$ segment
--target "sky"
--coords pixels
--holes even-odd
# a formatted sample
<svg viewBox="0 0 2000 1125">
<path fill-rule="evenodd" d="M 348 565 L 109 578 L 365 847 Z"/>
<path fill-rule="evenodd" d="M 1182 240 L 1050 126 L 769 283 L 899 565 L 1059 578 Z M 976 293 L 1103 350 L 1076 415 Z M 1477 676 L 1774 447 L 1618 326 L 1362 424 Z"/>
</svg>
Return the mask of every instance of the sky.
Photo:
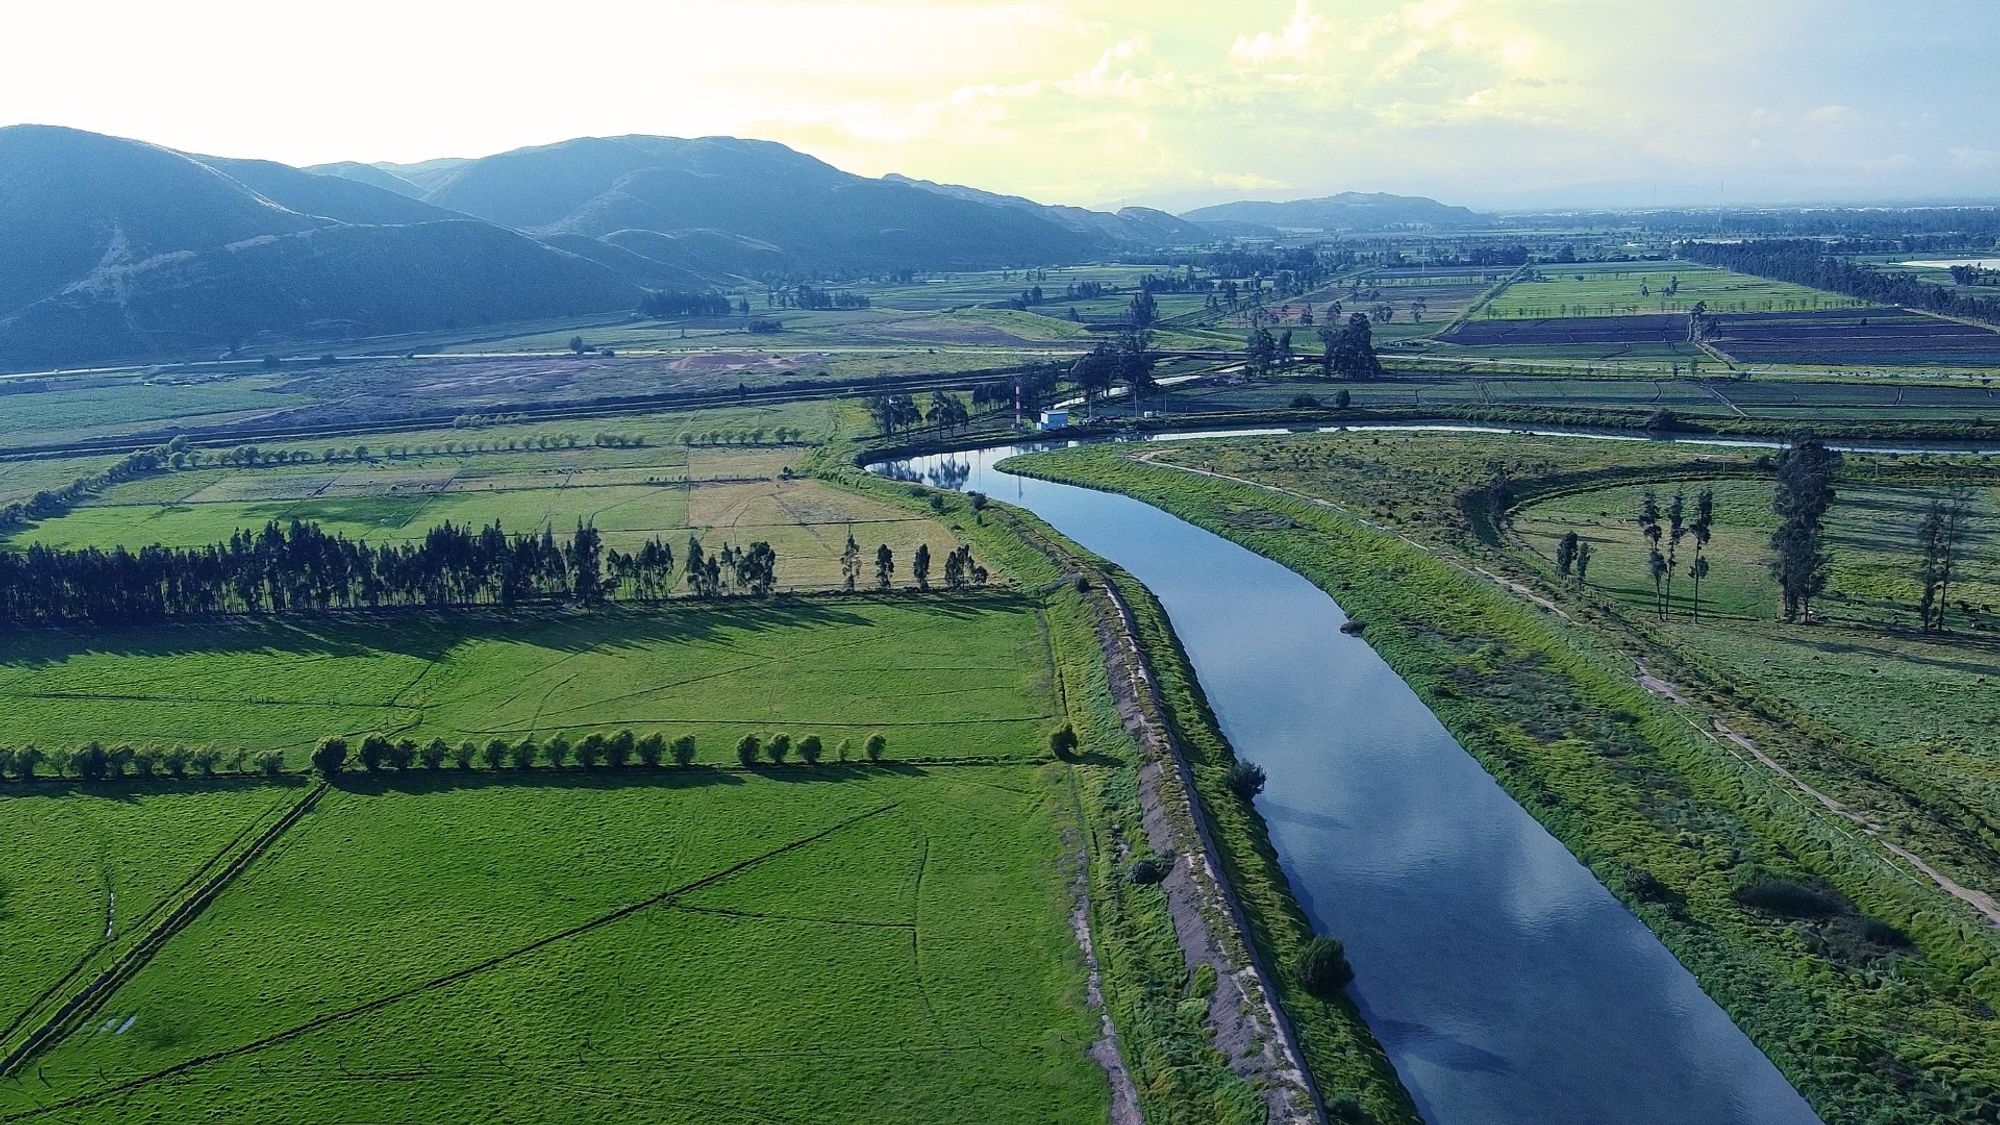
<svg viewBox="0 0 2000 1125">
<path fill-rule="evenodd" d="M 2000 1 L 1940 0 L 1919 7 L 1847 0 L 1004 0 L 357 0 L 310 5 L 272 0 L 101 0 L 9 6 L 0 75 L 0 123 L 62 124 L 216 155 L 261 157 L 299 164 L 475 156 L 587 134 L 737 135 L 779 141 L 865 176 L 896 172 L 1068 204 L 1186 208 L 1236 198 L 1290 199 L 1354 190 L 1419 194 L 1481 208 L 2000 199 Z"/>
</svg>

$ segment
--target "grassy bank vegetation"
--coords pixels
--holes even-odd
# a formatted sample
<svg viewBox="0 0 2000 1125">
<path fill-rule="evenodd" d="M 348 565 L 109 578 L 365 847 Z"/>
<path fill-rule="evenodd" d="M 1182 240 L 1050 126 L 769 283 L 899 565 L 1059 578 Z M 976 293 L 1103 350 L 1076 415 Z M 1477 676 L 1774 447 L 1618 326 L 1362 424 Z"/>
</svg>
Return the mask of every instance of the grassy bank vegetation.
<svg viewBox="0 0 2000 1125">
<path fill-rule="evenodd" d="M 1993 1051 L 2000 959 L 1991 934 L 1959 906 L 1748 759 L 1706 735 L 1635 682 L 1630 664 L 1600 634 L 1569 624 L 1396 534 L 1437 535 L 1451 517 L 1424 518 L 1453 496 L 1420 462 L 1398 462 L 1349 445 L 1353 475 L 1369 487 L 1347 492 L 1338 473 L 1317 491 L 1359 510 L 1350 516 L 1302 498 L 1135 461 L 1129 448 L 1094 447 L 1034 455 L 1009 467 L 1136 495 L 1290 566 L 1334 594 L 1376 647 L 1474 755 L 1657 933 L 1829 1120 L 1984 1120 L 2000 1112 L 2000 1059 Z M 1279 469 L 1287 454 L 1285 439 L 1253 439 L 1258 444 L 1201 442 L 1163 454 L 1186 463 L 1243 469 L 1238 457 L 1266 457 Z M 1490 482 L 1494 467 L 1464 456 L 1450 462 L 1469 481 Z M 1313 483 L 1301 465 L 1291 484 Z"/>
</svg>

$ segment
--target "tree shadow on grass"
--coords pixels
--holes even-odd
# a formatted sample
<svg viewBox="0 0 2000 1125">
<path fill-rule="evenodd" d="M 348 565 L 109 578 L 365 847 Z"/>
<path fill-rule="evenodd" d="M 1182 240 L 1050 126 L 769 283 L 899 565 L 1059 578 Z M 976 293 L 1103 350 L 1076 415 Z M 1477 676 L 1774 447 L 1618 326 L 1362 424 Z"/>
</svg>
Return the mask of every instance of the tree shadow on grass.
<svg viewBox="0 0 2000 1125">
<path fill-rule="evenodd" d="M 58 777 L 45 773 L 26 783 L 11 778 L 0 782 L 0 803 L 8 798 L 74 796 L 131 804 L 144 797 L 199 792 L 246 792 L 260 789 L 279 788 L 303 791 L 315 780 L 302 774 L 284 774 L 274 777 L 258 774 L 228 774 L 211 777 L 191 776 L 176 779 L 163 774 L 150 778 L 132 776 L 88 782 L 71 777 Z"/>
<path fill-rule="evenodd" d="M 385 653 L 436 662 L 462 643 L 475 640 L 520 643 L 561 652 L 702 642 L 730 633 L 876 625 L 859 600 L 784 597 L 767 601 L 675 602 L 582 609 L 557 607 L 383 610 L 279 617 L 214 617 L 135 625 L 70 627 L 9 631 L 10 665 L 33 668 L 88 655 L 164 658 L 202 654 L 287 657 L 362 657 Z M 884 603 L 962 618 L 976 617 L 1011 599 L 1007 594 L 958 598 L 883 598 Z"/>
<path fill-rule="evenodd" d="M 1922 666 L 1965 675 L 1993 675 L 1997 664 L 1994 659 L 1953 660 L 1919 655 L 1907 649 L 1892 647 L 1883 643 L 1865 643 L 1857 640 L 1819 639 L 1802 636 L 1778 634 L 1773 638 L 1786 646 L 1806 648 L 1825 655 Z M 1903 632 L 1881 640 L 1898 639 L 1915 643 L 1926 642 L 2000 655 L 2000 642 L 1959 632 L 1939 636 Z"/>
<path fill-rule="evenodd" d="M 788 784 L 820 784 L 859 781 L 885 777 L 916 778 L 931 776 L 939 766 L 1009 766 L 1030 764 L 1025 760 L 998 759 L 933 762 L 900 761 L 763 764 L 749 768 L 708 764 L 654 767 L 636 766 L 590 768 L 577 766 L 461 770 L 457 768 L 385 770 L 373 774 L 357 769 L 341 773 L 333 783 L 334 788 L 361 796 L 390 793 L 423 794 L 510 787 L 606 791 L 637 788 L 682 789 L 743 785 L 753 778 Z M 31 782 L 0 781 L 0 803 L 11 797 L 77 796 L 132 803 L 146 796 L 195 792 L 238 791 L 274 787 L 301 791 L 318 782 L 312 775 L 291 773 L 276 777 L 250 776 L 128 778 L 99 782 L 43 777 Z"/>
<path fill-rule="evenodd" d="M 889 776 L 910 778 L 927 776 L 932 772 L 916 762 L 824 763 L 813 765 L 793 764 L 745 768 L 707 765 L 648 767 L 533 767 L 528 769 L 472 770 L 446 769 L 343 773 L 334 783 L 340 790 L 364 796 L 388 793 L 425 794 L 496 788 L 570 789 L 600 791 L 645 788 L 678 790 L 746 784 L 752 778 L 792 784 L 816 784 L 849 782 Z"/>
</svg>

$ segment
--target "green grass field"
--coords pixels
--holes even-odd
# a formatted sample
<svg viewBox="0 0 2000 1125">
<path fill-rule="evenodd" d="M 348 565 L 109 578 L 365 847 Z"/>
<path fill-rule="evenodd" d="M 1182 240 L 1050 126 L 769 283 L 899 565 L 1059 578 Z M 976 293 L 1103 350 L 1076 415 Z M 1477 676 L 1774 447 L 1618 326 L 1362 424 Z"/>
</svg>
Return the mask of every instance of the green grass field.
<svg viewBox="0 0 2000 1125">
<path fill-rule="evenodd" d="M 1027 766 L 896 770 L 834 768 L 481 785 L 434 777 L 333 791 L 21 1081 L 0 1087 L 0 1110 L 11 1120 L 404 1120 L 448 1116 L 512 1120 L 774 1121 L 1092 1120 L 1105 1114 L 1105 1079 L 1084 1052 L 1097 1027 L 1084 1010 L 1081 964 L 1067 924 L 1054 787 Z M 156 819 L 152 837 L 201 836 L 198 852 L 236 816 L 211 809 Z M 55 913 L 35 913 L 37 942 L 60 940 Z M 102 913 L 61 924 L 65 932 L 102 924 Z M 247 806 L 269 798 L 254 790 L 232 796 Z"/>
<path fill-rule="evenodd" d="M 76 746 L 93 739 L 142 745 L 278 748 L 302 766 L 306 748 L 327 736 L 372 733 L 452 741 L 623 728 L 697 737 L 701 762 L 728 762 L 743 734 L 821 735 L 831 758 L 844 738 L 858 750 L 872 731 L 886 734 L 891 758 L 1034 755 L 1058 707 L 1050 686 L 1048 648 L 1033 604 L 1013 595 L 993 594 L 971 599 L 864 599 L 575 612 L 400 614 L 347 618 L 213 621 L 117 629 L 26 631 L 10 635 L 0 664 L 0 745 Z"/>
<path fill-rule="evenodd" d="M 0 507 L 30 499 L 38 492 L 63 488 L 81 478 L 96 474 L 116 463 L 121 458 L 114 456 L 97 456 L 47 460 L 0 461 Z"/>
<path fill-rule="evenodd" d="M 9 1027 L 37 996 L 59 983 L 79 964 L 94 963 L 95 954 L 129 947 L 186 880 L 237 845 L 245 830 L 271 819 L 297 795 L 285 787 L 249 786 L 176 791 L 147 787 L 117 794 L 27 793 L 0 798 L 7 835 L 9 862 L 0 877 L 0 940 L 12 953 L 0 961 L 0 1027 Z"/>
<path fill-rule="evenodd" d="M 1659 262 L 1548 264 L 1536 267 L 1545 280 L 1513 282 L 1475 315 L 1482 318 L 1542 318 L 1622 315 L 1658 312 L 1682 312 L 1703 301 L 1712 312 L 1756 312 L 1824 308 L 1860 307 L 1864 301 L 1679 260 Z M 1671 297 L 1663 291 L 1677 278 L 1679 287 Z"/>
</svg>

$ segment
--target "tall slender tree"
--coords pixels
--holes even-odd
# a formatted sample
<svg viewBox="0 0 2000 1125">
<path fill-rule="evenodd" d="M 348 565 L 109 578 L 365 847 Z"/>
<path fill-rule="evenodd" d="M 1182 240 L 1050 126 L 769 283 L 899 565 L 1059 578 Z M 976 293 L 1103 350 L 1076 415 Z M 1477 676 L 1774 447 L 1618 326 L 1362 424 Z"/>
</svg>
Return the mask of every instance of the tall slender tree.
<svg viewBox="0 0 2000 1125">
<path fill-rule="evenodd" d="M 1686 519 L 1687 511 L 1685 491 L 1677 487 L 1666 511 L 1667 523 L 1665 562 L 1666 570 L 1663 612 L 1671 612 L 1672 588 L 1676 572 L 1678 548 L 1688 532 Z"/>
<path fill-rule="evenodd" d="M 1696 495 L 1694 517 L 1688 527 L 1694 543 L 1694 557 L 1688 572 L 1694 583 L 1693 602 L 1691 616 L 1698 619 L 1701 601 L 1701 585 L 1711 569 L 1705 552 L 1712 535 L 1714 508 L 1713 489 L 1705 486 Z"/>
<path fill-rule="evenodd" d="M 850 527 L 841 556 L 841 562 L 844 588 L 848 592 L 854 592 L 861 572 L 861 556 L 859 546 Z"/>
<path fill-rule="evenodd" d="M 1666 571 L 1665 558 L 1660 549 L 1663 532 L 1660 522 L 1660 510 L 1656 493 L 1650 486 L 1643 491 L 1637 521 L 1648 546 L 1648 572 L 1655 591 L 1654 607 L 1656 616 L 1665 616 L 1661 600 L 1662 581 Z"/>
<path fill-rule="evenodd" d="M 894 553 L 887 544 L 880 544 L 876 552 L 874 572 L 877 590 L 890 590 L 893 580 L 894 568 Z"/>
<path fill-rule="evenodd" d="M 1824 588 L 1830 563 L 1823 536 L 1823 517 L 1836 496 L 1833 481 L 1841 455 L 1808 434 L 1800 434 L 1776 457 L 1773 508 L 1780 522 L 1770 541 L 1775 553 L 1770 568 L 1779 585 L 1783 620 L 1812 622 L 1812 601 Z"/>
</svg>

